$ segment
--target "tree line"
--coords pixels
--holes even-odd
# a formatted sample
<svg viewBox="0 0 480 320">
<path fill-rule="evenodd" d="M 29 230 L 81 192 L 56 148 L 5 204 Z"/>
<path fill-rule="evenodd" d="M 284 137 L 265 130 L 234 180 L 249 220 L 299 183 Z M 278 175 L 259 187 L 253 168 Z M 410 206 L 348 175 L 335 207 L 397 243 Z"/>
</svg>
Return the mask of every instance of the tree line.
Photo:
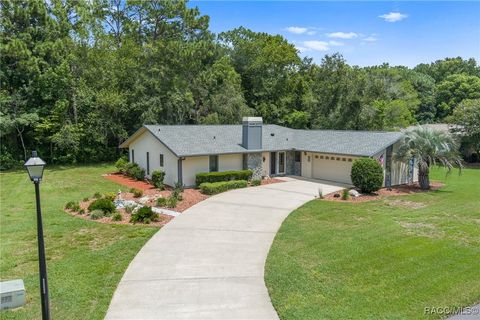
<svg viewBox="0 0 480 320">
<path fill-rule="evenodd" d="M 0 93 L 0 154 L 1 168 L 6 169 L 22 163 L 31 149 L 37 149 L 40 155 L 51 163 L 82 163 L 111 160 L 119 155 L 118 144 L 143 124 L 239 124 L 243 115 L 262 116 L 265 122 L 296 128 L 374 130 L 394 130 L 418 123 L 471 121 L 472 117 L 461 117 L 466 114 L 457 110 L 473 109 L 477 116 L 480 94 L 480 69 L 475 59 L 449 58 L 411 68 L 386 64 L 369 67 L 350 66 L 340 54 L 326 55 L 318 65 L 309 58 L 301 58 L 297 49 L 282 36 L 253 31 L 242 27 L 218 34 L 209 31 L 209 17 L 200 13 L 198 9 L 188 7 L 186 1 L 96 0 L 90 1 L 56 0 L 45 1 L 37 0 L 19 1 L 1 0 Z"/>
</svg>

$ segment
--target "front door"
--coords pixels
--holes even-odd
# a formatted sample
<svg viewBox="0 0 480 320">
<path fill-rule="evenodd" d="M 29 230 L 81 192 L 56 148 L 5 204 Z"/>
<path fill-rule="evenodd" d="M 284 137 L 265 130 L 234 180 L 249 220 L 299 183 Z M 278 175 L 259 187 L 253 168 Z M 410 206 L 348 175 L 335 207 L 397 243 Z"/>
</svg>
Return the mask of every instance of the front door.
<svg viewBox="0 0 480 320">
<path fill-rule="evenodd" d="M 272 176 L 276 174 L 276 152 L 271 152 L 270 155 L 270 175 Z"/>
</svg>

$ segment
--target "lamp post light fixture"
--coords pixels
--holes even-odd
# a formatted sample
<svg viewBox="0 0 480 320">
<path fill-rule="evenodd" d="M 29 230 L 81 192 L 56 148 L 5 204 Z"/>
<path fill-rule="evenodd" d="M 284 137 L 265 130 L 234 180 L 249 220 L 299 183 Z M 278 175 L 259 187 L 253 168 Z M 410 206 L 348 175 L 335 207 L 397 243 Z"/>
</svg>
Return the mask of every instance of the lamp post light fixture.
<svg viewBox="0 0 480 320">
<path fill-rule="evenodd" d="M 32 151 L 32 156 L 25 164 L 25 168 L 27 169 L 29 176 L 35 187 L 37 217 L 37 228 L 38 250 L 39 259 L 40 281 L 40 287 L 42 311 L 42 320 L 50 320 L 47 275 L 44 241 L 43 234 L 43 227 L 41 211 L 39 185 L 41 180 L 42 180 L 44 168 L 46 164 L 42 159 L 38 157 L 36 151 Z"/>
</svg>

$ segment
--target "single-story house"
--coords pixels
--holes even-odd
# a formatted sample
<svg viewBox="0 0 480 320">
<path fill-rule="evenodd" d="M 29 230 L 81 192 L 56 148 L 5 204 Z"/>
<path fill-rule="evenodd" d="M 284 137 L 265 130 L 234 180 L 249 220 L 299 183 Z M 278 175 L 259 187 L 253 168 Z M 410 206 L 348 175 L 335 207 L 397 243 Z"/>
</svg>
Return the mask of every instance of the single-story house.
<svg viewBox="0 0 480 320">
<path fill-rule="evenodd" d="M 350 172 L 353 161 L 360 157 L 371 157 L 378 160 L 384 168 L 384 187 L 416 181 L 416 167 L 413 162 L 408 164 L 392 160 L 392 155 L 401 143 L 403 132 L 346 131 L 340 130 L 298 130 L 275 125 L 265 125 L 260 117 L 245 117 L 242 125 L 144 125 L 119 146 L 129 149 L 129 160 L 144 168 L 147 176 L 159 169 L 165 172 L 165 184 L 172 185 L 179 182 L 188 187 L 195 185 L 195 174 L 202 172 L 210 172 L 231 170 L 252 169 L 254 178 L 269 176 L 293 175 L 322 180 L 351 184 Z"/>
</svg>

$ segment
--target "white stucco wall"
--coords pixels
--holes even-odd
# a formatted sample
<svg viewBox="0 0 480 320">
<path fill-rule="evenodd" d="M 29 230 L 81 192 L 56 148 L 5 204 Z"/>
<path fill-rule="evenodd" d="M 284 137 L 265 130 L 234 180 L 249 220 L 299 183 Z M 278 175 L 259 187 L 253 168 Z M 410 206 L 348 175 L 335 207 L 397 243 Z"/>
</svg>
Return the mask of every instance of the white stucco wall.
<svg viewBox="0 0 480 320">
<path fill-rule="evenodd" d="M 134 162 L 147 171 L 147 160 L 146 153 L 149 152 L 150 175 L 155 170 L 163 170 L 165 173 L 164 183 L 168 185 L 172 186 L 177 182 L 178 176 L 178 158 L 163 144 L 149 132 L 146 131 L 129 144 L 130 160 L 131 158 L 132 150 L 134 150 Z M 160 168 L 160 154 L 164 154 L 164 166 Z"/>
<path fill-rule="evenodd" d="M 312 160 L 313 158 L 312 153 L 308 152 L 302 152 L 301 161 L 301 170 L 302 176 L 308 178 L 312 178 Z"/>
<path fill-rule="evenodd" d="M 397 161 L 392 160 L 392 185 L 405 184 L 409 182 L 408 179 L 408 163 Z M 418 181 L 418 171 L 417 162 L 415 161 L 414 165 L 413 176 L 413 180 L 414 182 Z M 394 156 L 400 146 L 401 142 L 398 142 L 393 145 L 393 154 Z"/>
<path fill-rule="evenodd" d="M 224 155 L 219 155 L 218 164 L 219 167 L 219 171 L 240 170 L 244 169 L 243 168 L 243 155 L 241 154 L 228 154 Z"/>
<path fill-rule="evenodd" d="M 186 187 L 195 186 L 195 177 L 197 173 L 205 172 L 209 172 L 209 156 L 199 156 L 195 157 L 186 157 L 182 162 L 182 169 L 183 182 Z M 218 171 L 239 170 L 243 169 L 243 154 L 228 154 L 224 155 L 218 155 Z"/>
<path fill-rule="evenodd" d="M 182 168 L 183 168 L 182 172 L 183 182 L 185 186 L 190 187 L 195 185 L 195 174 L 202 172 L 209 172 L 209 156 L 199 156 L 197 157 L 186 157 L 182 162 Z"/>
<path fill-rule="evenodd" d="M 262 155 L 262 175 L 263 177 L 268 176 L 270 176 L 270 153 L 268 152 L 263 152 Z"/>
</svg>

